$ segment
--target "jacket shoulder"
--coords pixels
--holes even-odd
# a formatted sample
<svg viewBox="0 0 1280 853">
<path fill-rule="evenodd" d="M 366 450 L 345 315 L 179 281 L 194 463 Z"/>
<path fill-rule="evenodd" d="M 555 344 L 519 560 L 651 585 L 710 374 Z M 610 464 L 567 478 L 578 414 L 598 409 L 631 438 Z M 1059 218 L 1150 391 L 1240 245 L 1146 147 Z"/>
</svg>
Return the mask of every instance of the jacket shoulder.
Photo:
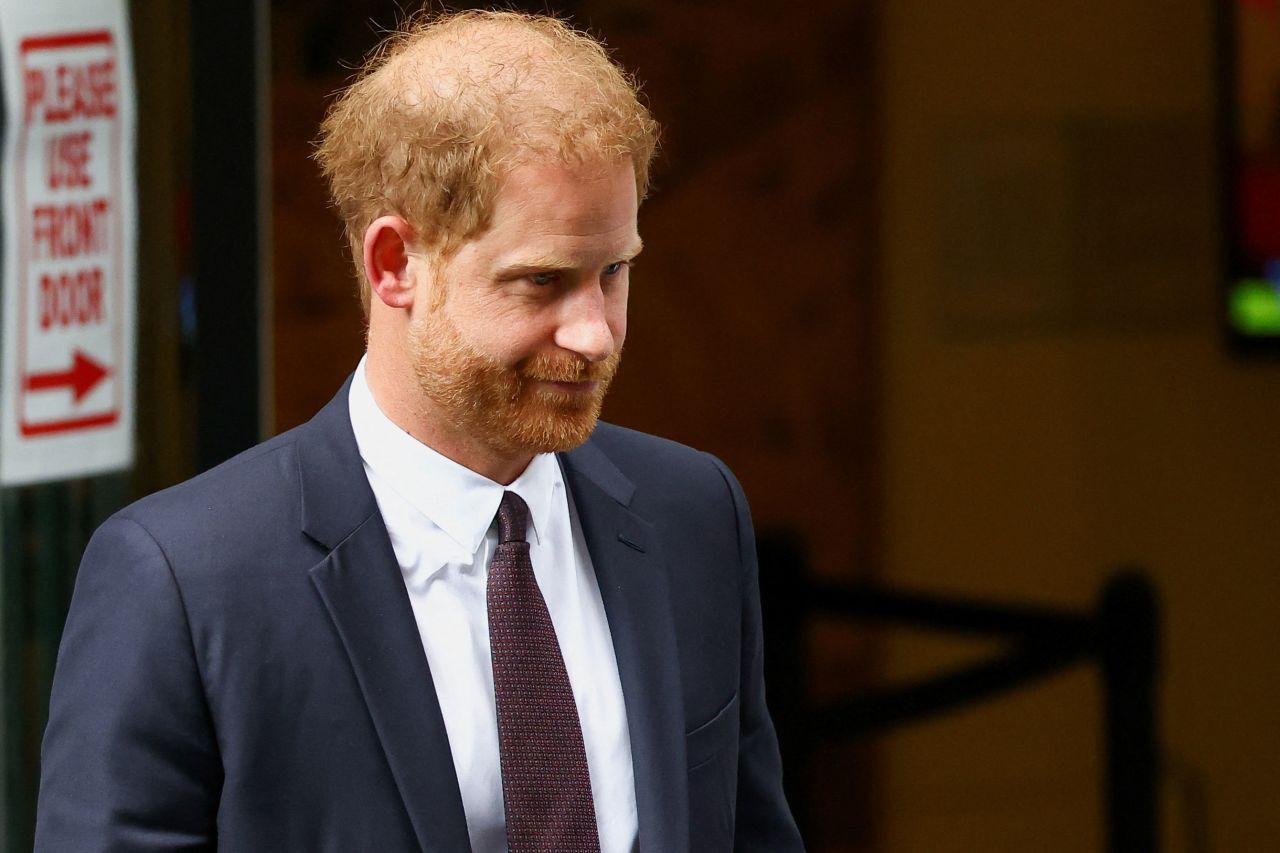
<svg viewBox="0 0 1280 853">
<path fill-rule="evenodd" d="M 648 465 L 658 465 L 664 468 L 691 468 L 695 470 L 707 470 L 714 459 L 711 455 L 673 440 L 600 421 L 589 442 L 599 449 L 628 474 L 643 470 Z"/>
<path fill-rule="evenodd" d="M 728 498 L 729 504 L 745 506 L 745 499 L 737 479 L 726 465 L 713 455 L 672 440 L 607 423 L 601 421 L 588 443 L 606 457 L 628 481 L 635 486 L 637 495 L 677 509 L 720 504 Z"/>
<path fill-rule="evenodd" d="M 239 516 L 246 510 L 261 512 L 264 506 L 279 502 L 284 493 L 296 493 L 297 467 L 295 448 L 299 427 L 267 440 L 192 478 L 141 498 L 117 512 L 114 517 L 129 519 L 148 529 L 163 529 L 178 521 L 185 521 L 187 525 L 229 516 Z"/>
</svg>

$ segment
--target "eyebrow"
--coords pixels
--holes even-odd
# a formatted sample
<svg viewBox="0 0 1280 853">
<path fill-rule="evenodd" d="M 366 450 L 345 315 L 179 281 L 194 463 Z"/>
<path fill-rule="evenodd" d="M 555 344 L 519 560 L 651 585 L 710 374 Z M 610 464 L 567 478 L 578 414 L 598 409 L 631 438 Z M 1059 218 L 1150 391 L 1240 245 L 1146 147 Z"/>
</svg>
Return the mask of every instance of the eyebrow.
<svg viewBox="0 0 1280 853">
<path fill-rule="evenodd" d="M 498 271 L 498 276 L 503 277 L 537 271 L 546 271 L 572 269 L 580 266 L 578 262 L 566 256 L 555 254 L 546 254 L 513 259 L 511 262 L 502 265 Z M 639 255 L 643 249 L 643 242 L 638 239 L 635 243 L 631 244 L 626 251 L 619 253 L 617 260 L 629 262 Z"/>
</svg>

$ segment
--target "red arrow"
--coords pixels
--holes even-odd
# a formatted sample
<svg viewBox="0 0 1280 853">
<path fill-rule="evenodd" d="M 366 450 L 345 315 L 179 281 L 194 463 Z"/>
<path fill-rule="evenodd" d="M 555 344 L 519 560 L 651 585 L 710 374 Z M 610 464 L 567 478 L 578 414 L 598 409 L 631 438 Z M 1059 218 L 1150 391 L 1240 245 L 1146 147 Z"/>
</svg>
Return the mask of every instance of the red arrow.
<svg viewBox="0 0 1280 853">
<path fill-rule="evenodd" d="M 110 370 L 77 349 L 74 354 L 73 366 L 67 371 L 30 374 L 25 379 L 25 391 L 35 391 L 57 389 L 68 387 L 72 390 L 74 402 L 78 404 L 93 388 L 109 374 Z"/>
</svg>

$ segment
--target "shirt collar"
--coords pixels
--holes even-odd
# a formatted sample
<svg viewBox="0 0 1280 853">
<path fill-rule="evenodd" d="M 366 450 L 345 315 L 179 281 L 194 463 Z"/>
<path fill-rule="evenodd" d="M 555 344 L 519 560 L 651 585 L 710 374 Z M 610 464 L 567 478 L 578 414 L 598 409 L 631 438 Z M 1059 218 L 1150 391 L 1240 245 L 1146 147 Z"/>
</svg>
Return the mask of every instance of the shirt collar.
<svg viewBox="0 0 1280 853">
<path fill-rule="evenodd" d="M 362 459 L 373 473 L 468 553 L 476 553 L 493 522 L 504 490 L 514 491 L 528 504 L 530 515 L 529 541 L 536 542 L 548 529 L 549 517 L 556 494 L 564 488 L 560 467 L 552 453 L 538 454 L 516 480 L 505 486 L 471 470 L 418 441 L 387 418 L 377 404 L 368 385 L 365 370 L 365 357 L 357 367 L 349 391 L 349 408 L 353 430 Z"/>
</svg>

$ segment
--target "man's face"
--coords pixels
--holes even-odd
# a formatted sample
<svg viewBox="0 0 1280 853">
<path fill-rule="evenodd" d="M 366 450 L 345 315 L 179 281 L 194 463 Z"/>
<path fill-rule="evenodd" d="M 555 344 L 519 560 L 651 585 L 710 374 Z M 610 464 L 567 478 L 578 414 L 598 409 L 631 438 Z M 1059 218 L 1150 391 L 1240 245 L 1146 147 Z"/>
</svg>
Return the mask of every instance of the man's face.
<svg viewBox="0 0 1280 853">
<path fill-rule="evenodd" d="M 635 175 L 629 162 L 612 165 L 572 166 L 541 159 L 512 169 L 496 199 L 490 228 L 434 271 L 424 262 L 420 264 L 409 344 L 417 379 L 425 397 L 426 415 L 463 440 L 478 441 L 503 457 L 569 449 L 585 441 L 596 424 L 602 401 L 619 362 L 626 326 L 629 262 L 639 251 Z"/>
</svg>

